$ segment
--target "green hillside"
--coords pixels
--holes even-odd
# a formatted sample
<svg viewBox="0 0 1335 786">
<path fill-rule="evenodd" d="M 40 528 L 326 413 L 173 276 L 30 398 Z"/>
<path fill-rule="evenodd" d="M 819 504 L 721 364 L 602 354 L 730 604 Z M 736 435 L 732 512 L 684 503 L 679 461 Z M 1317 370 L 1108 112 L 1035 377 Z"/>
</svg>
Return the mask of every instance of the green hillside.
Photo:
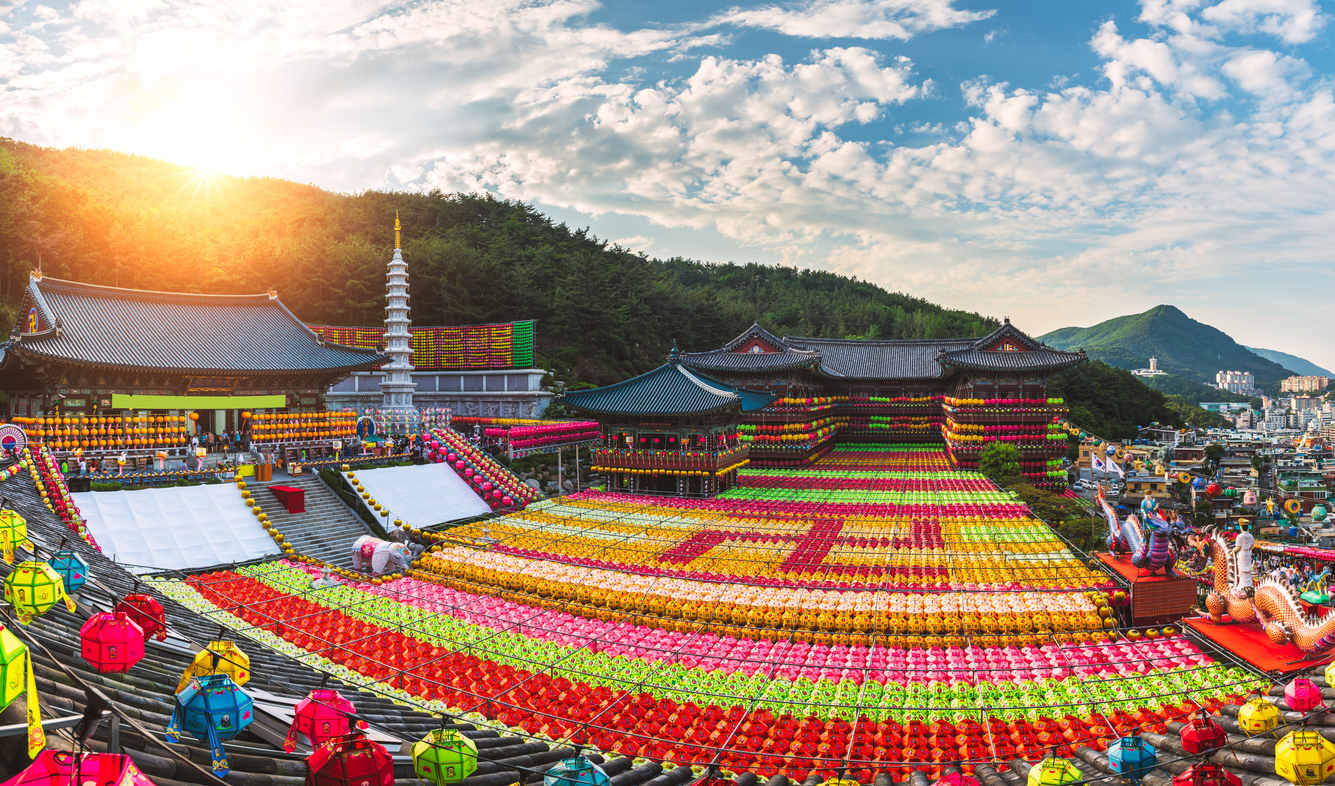
<svg viewBox="0 0 1335 786">
<path fill-rule="evenodd" d="M 1335 376 L 1332 372 L 1307 360 L 1290 354 L 1274 350 L 1252 347 L 1248 347 L 1249 350 L 1266 359 L 1275 362 L 1292 371 L 1297 375 L 1308 376 L 1323 376 L 1330 377 Z"/>
<path fill-rule="evenodd" d="M 29 274 L 40 263 L 45 275 L 105 285 L 183 292 L 254 293 L 274 288 L 297 317 L 312 323 L 373 326 L 383 319 L 384 267 L 391 254 L 395 211 L 400 211 L 404 227 L 403 251 L 411 266 L 412 318 L 418 325 L 452 325 L 538 318 L 538 363 L 569 383 L 609 383 L 661 364 L 675 338 L 683 349 L 714 349 L 756 321 L 773 331 L 825 337 L 933 338 L 984 335 L 999 325 L 995 318 L 949 309 L 866 282 L 827 272 L 751 264 L 711 264 L 680 258 L 659 259 L 638 255 L 550 219 L 525 204 L 464 194 L 363 192 L 349 196 L 272 178 L 222 178 L 211 184 L 198 182 L 191 170 L 148 158 L 101 150 L 49 149 L 0 138 L 0 331 L 7 335 Z"/>
<path fill-rule="evenodd" d="M 1044 342 L 1061 349 L 1072 350 L 1082 348 L 1092 357 L 1123 368 L 1147 367 L 1149 357 L 1157 357 L 1159 369 L 1203 383 L 1213 383 L 1217 370 L 1237 370 L 1254 373 L 1258 386 L 1274 384 L 1292 374 L 1279 364 L 1261 357 L 1236 342 L 1222 331 L 1192 319 L 1174 306 L 1160 305 L 1141 314 L 1118 317 L 1088 328 L 1062 328 L 1041 337 Z"/>
</svg>

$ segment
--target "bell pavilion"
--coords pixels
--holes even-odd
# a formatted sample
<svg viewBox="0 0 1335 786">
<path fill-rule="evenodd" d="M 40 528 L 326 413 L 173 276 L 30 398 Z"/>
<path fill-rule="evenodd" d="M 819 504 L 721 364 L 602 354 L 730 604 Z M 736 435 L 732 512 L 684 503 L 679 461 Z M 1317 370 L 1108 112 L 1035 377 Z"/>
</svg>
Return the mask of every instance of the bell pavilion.
<svg viewBox="0 0 1335 786">
<path fill-rule="evenodd" d="M 594 451 L 594 469 L 608 478 L 608 490 L 635 493 L 661 493 L 702 497 L 711 496 L 736 484 L 737 471 L 748 463 L 749 446 L 739 438 L 738 425 L 743 417 L 757 413 L 775 401 L 775 394 L 736 387 L 718 381 L 686 366 L 675 344 L 666 364 L 651 372 L 602 388 L 564 393 L 564 403 L 600 422 L 604 448 Z"/>
</svg>

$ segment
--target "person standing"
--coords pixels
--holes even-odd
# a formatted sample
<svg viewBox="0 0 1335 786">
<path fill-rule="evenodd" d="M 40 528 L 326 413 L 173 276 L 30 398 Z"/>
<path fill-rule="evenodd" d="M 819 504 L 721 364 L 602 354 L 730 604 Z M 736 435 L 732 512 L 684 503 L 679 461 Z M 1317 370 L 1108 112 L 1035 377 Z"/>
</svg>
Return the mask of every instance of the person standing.
<svg viewBox="0 0 1335 786">
<path fill-rule="evenodd" d="M 1250 525 L 1248 519 L 1239 519 L 1239 533 L 1233 544 L 1233 550 L 1236 560 L 1238 575 L 1237 587 L 1243 589 L 1253 589 L 1253 557 L 1252 552 L 1255 541 L 1254 537 L 1250 531 Z"/>
</svg>

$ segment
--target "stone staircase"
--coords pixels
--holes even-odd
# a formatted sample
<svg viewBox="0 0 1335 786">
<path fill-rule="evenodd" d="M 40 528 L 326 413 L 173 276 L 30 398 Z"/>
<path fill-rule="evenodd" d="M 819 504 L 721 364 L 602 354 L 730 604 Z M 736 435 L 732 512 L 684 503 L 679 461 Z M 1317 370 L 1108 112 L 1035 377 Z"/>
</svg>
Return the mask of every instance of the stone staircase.
<svg viewBox="0 0 1335 786">
<path fill-rule="evenodd" d="M 247 481 L 246 486 L 270 520 L 299 553 L 347 568 L 351 567 L 351 545 L 358 537 L 373 534 L 359 517 L 348 509 L 338 497 L 315 475 L 304 475 L 265 482 Z M 266 488 L 271 485 L 284 485 L 304 489 L 306 494 L 306 513 L 289 514 L 275 495 Z"/>
</svg>

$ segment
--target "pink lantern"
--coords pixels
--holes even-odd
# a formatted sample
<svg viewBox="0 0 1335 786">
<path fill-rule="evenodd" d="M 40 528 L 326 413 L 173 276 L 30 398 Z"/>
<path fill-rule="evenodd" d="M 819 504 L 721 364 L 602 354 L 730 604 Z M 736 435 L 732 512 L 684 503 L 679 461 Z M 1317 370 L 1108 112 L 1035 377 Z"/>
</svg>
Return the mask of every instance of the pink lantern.
<svg viewBox="0 0 1335 786">
<path fill-rule="evenodd" d="M 976 779 L 960 772 L 945 773 L 933 786 L 981 786 L 980 782 Z"/>
<path fill-rule="evenodd" d="M 1306 713 L 1318 708 L 1324 708 L 1322 693 L 1317 685 L 1311 680 L 1307 678 L 1296 678 L 1286 686 L 1284 693 L 1285 701 L 1292 710 L 1302 713 Z"/>
<path fill-rule="evenodd" d="M 80 629 L 81 656 L 97 670 L 104 673 L 128 672 L 145 654 L 145 632 L 126 612 L 100 612 L 90 617 Z"/>
<path fill-rule="evenodd" d="M 88 752 L 78 759 L 70 752 L 47 749 L 41 752 L 29 767 L 9 783 L 39 786 L 65 786 L 71 782 L 102 784 L 115 784 L 119 786 L 154 786 L 154 782 L 141 772 L 127 755 Z"/>
<path fill-rule="evenodd" d="M 318 749 L 329 739 L 349 734 L 352 730 L 351 715 L 356 714 L 355 705 L 335 690 L 319 688 L 313 690 L 294 707 L 295 715 L 284 744 L 284 749 L 290 753 L 295 750 L 299 734 L 304 735 L 309 739 L 312 748 Z M 365 728 L 365 722 L 360 720 L 356 727 Z"/>
</svg>

